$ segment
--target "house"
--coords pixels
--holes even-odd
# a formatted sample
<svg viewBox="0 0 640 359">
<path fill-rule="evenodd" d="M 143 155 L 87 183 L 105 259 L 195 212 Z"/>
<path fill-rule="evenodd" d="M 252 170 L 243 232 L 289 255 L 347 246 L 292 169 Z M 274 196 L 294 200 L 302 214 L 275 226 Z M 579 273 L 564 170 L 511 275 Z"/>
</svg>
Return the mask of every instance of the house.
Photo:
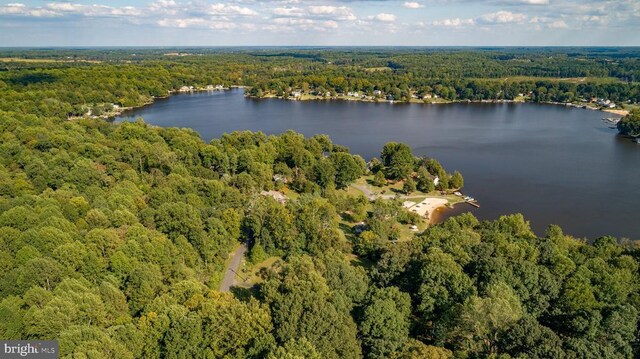
<svg viewBox="0 0 640 359">
<path fill-rule="evenodd" d="M 215 87 L 215 90 L 224 90 L 224 86 L 219 84 L 220 85 L 216 85 Z"/>
<path fill-rule="evenodd" d="M 300 98 L 302 93 L 301 91 L 297 90 L 298 91 L 293 91 L 291 92 L 291 96 L 295 98 Z"/>
<path fill-rule="evenodd" d="M 387 95 L 386 98 L 386 100 L 390 101 L 394 101 L 394 97 L 391 95 Z"/>
<path fill-rule="evenodd" d="M 281 204 L 286 204 L 286 198 L 284 194 L 280 192 L 271 190 L 273 191 L 262 191 L 260 194 L 264 196 L 268 196 L 273 198 Z"/>
<path fill-rule="evenodd" d="M 374 90 L 373 93 L 374 96 L 380 96 L 382 95 L 382 91 L 378 90 Z"/>
<path fill-rule="evenodd" d="M 440 180 L 438 176 L 436 176 L 433 181 L 434 185 L 436 186 L 438 185 Z"/>
<path fill-rule="evenodd" d="M 285 184 L 289 182 L 289 180 L 286 176 L 279 174 L 274 174 L 273 176 L 273 180 L 276 182 L 285 183 Z"/>
<path fill-rule="evenodd" d="M 424 94 L 423 99 L 431 99 L 432 97 L 432 95 L 430 94 Z"/>
<path fill-rule="evenodd" d="M 183 86 L 177 91 L 182 92 L 189 92 L 193 91 L 193 86 Z"/>
<path fill-rule="evenodd" d="M 352 97 L 357 97 L 359 96 L 358 92 L 349 92 L 348 91 L 347 96 Z"/>
</svg>

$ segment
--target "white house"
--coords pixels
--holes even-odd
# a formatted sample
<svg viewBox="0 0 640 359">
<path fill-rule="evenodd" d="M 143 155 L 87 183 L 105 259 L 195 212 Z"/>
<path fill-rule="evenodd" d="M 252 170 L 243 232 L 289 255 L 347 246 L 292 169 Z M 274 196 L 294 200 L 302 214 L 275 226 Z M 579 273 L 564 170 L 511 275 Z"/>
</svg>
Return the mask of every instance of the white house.
<svg viewBox="0 0 640 359">
<path fill-rule="evenodd" d="M 301 91 L 297 90 L 299 91 L 293 91 L 291 92 L 291 96 L 295 98 L 300 98 L 301 96 Z"/>
<path fill-rule="evenodd" d="M 378 96 L 382 95 L 382 91 L 378 90 L 374 90 L 373 93 L 373 95 Z"/>
<path fill-rule="evenodd" d="M 439 180 L 440 181 L 438 176 L 436 176 L 433 181 L 435 186 L 436 186 L 439 184 Z"/>
</svg>

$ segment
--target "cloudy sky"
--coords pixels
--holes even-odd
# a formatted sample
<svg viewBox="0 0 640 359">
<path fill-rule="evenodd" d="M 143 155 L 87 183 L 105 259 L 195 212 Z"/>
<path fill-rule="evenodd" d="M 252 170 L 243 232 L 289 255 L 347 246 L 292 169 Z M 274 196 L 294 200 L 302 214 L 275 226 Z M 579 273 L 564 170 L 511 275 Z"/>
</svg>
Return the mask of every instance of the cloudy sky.
<svg viewBox="0 0 640 359">
<path fill-rule="evenodd" d="M 13 0 L 8 2 L 0 0 L 0 46 L 162 46 L 293 45 L 417 45 L 421 46 L 464 45 L 479 46 L 496 45 L 640 45 L 640 0 L 362 0 L 96 0 L 82 1 Z"/>
</svg>

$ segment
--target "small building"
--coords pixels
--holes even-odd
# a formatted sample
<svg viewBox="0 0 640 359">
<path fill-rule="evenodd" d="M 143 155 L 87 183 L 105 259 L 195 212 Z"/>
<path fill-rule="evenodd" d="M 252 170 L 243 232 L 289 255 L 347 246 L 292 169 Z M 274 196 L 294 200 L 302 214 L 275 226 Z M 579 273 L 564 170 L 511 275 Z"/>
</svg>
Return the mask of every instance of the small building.
<svg viewBox="0 0 640 359">
<path fill-rule="evenodd" d="M 284 205 L 285 203 L 286 205 L 286 198 L 284 194 L 278 191 L 272 191 L 262 191 L 260 194 L 264 196 L 268 196 L 273 198 L 280 203 Z"/>
<path fill-rule="evenodd" d="M 386 100 L 390 101 L 394 101 L 394 97 L 391 95 L 387 95 L 386 98 Z"/>
<path fill-rule="evenodd" d="M 274 182 L 284 183 L 285 184 L 289 182 L 289 179 L 285 176 L 281 174 L 274 174 L 273 177 Z"/>
<path fill-rule="evenodd" d="M 423 99 L 430 99 L 432 98 L 432 94 L 424 94 L 423 97 Z"/>
<path fill-rule="evenodd" d="M 374 90 L 373 93 L 373 95 L 377 96 L 381 96 L 382 95 L 382 91 L 378 90 Z"/>
<path fill-rule="evenodd" d="M 434 186 L 437 186 L 439 184 L 440 180 L 438 176 L 435 176 L 434 181 L 433 179 Z"/>
<path fill-rule="evenodd" d="M 300 98 L 302 93 L 300 92 L 302 91 L 296 90 L 298 91 L 293 91 L 291 92 L 291 96 L 295 98 Z"/>
<path fill-rule="evenodd" d="M 224 86 L 220 84 L 215 86 L 215 90 L 224 90 Z"/>
<path fill-rule="evenodd" d="M 189 92 L 193 91 L 193 86 L 183 86 L 181 87 L 180 87 L 178 91 L 181 92 Z"/>
</svg>

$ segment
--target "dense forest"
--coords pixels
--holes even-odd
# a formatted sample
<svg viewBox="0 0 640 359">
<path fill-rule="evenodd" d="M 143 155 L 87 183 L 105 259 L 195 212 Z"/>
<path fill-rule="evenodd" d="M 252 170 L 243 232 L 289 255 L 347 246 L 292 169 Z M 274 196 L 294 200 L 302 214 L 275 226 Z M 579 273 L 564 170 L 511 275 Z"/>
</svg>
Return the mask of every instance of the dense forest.
<svg viewBox="0 0 640 359">
<path fill-rule="evenodd" d="M 433 177 L 440 177 L 439 190 L 454 190 L 464 185 L 460 173 L 449 173 L 433 158 L 415 158 L 407 145 L 392 142 L 382 147 L 380 158 L 368 162 L 321 134 L 308 138 L 291 131 L 274 136 L 244 131 L 224 135 L 207 143 L 193 130 L 153 127 L 143 122 L 116 123 L 88 117 L 68 119 L 71 113 L 84 114 L 86 108 L 107 104 L 138 105 L 180 86 L 197 84 L 247 84 L 271 73 L 273 66 L 319 67 L 343 66 L 348 50 L 315 56 L 318 50 L 301 50 L 283 58 L 279 52 L 248 50 L 167 60 L 155 49 L 132 61 L 130 52 L 70 51 L 63 57 L 79 56 L 72 62 L 49 61 L 50 52 L 42 50 L 30 54 L 44 62 L 21 62 L 15 49 L 0 78 L 0 339 L 57 339 L 64 358 L 487 358 L 630 358 L 639 357 L 640 249 L 634 242 L 619 243 L 615 238 L 575 239 L 551 224 L 545 234 L 533 234 L 524 216 L 516 214 L 482 222 L 467 213 L 416 233 L 411 240 L 398 241 L 398 228 L 420 221 L 396 200 L 374 200 L 348 190 L 350 184 L 363 175 L 375 175 L 374 181 L 414 181 L 417 191 L 434 191 Z M 255 285 L 223 293 L 218 290 L 229 255 L 241 242 L 248 245 L 247 261 L 251 266 L 274 258 Z M 611 66 L 593 60 L 593 70 L 615 77 L 615 70 L 632 77 L 635 61 L 623 55 Z M 423 56 L 491 58 L 496 51 L 448 51 Z M 353 62 L 376 66 L 378 55 L 373 50 L 352 54 Z M 289 193 L 285 204 L 260 192 L 275 189 Z M 421 58 L 421 54 L 399 50 L 397 58 Z M 638 90 L 633 83 L 621 81 L 616 85 Z M 577 62 L 575 72 L 587 69 Z"/>
</svg>

